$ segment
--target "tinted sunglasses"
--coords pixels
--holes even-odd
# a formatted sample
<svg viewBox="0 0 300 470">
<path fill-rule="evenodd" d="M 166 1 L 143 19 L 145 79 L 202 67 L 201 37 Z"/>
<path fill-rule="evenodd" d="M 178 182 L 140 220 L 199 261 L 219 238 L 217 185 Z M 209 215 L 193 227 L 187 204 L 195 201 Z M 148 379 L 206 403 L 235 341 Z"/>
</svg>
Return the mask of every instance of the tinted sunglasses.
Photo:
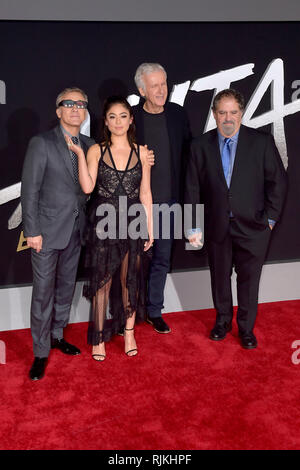
<svg viewBox="0 0 300 470">
<path fill-rule="evenodd" d="M 63 101 L 59 102 L 58 106 L 62 106 L 68 108 L 72 108 L 76 105 L 77 108 L 80 109 L 87 109 L 88 104 L 86 101 L 80 100 L 75 101 L 70 99 L 65 99 L 67 100 L 61 100 Z"/>
</svg>

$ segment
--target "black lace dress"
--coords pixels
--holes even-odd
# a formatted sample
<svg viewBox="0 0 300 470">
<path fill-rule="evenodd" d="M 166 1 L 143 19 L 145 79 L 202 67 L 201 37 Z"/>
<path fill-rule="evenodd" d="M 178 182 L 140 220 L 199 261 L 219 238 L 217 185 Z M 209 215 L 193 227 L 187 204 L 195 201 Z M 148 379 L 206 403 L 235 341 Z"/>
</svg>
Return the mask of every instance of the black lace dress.
<svg viewBox="0 0 300 470">
<path fill-rule="evenodd" d="M 144 243 L 147 238 L 147 229 L 145 212 L 140 204 L 139 192 L 142 175 L 142 167 L 139 155 L 139 150 L 131 149 L 126 168 L 123 172 L 117 169 L 109 146 L 101 149 L 96 186 L 87 207 L 87 225 L 85 235 L 86 252 L 85 257 L 85 271 L 87 280 L 83 288 L 83 295 L 91 300 L 91 319 L 88 335 L 89 344 L 96 345 L 103 341 L 108 341 L 112 335 L 118 333 L 125 325 L 126 319 L 136 313 L 136 323 L 145 319 L 145 301 L 146 289 L 145 282 L 147 266 L 147 256 L 144 251 Z M 129 236 L 131 223 L 137 220 L 137 216 L 141 222 L 141 227 L 134 226 L 137 230 Z M 140 219 L 136 212 L 130 209 L 141 208 Z M 127 215 L 134 212 L 135 215 Z"/>
</svg>

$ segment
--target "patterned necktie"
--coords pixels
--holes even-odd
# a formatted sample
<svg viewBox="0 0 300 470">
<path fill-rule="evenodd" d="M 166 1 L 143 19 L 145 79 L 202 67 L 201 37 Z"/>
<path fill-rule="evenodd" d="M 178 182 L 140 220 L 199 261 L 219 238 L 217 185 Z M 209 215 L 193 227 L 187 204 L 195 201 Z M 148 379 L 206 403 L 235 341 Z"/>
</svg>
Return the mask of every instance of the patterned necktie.
<svg viewBox="0 0 300 470">
<path fill-rule="evenodd" d="M 71 160 L 73 169 L 74 179 L 74 180 L 77 185 L 79 176 L 78 173 L 78 159 L 77 155 L 73 152 L 71 150 Z M 76 137 L 71 137 L 72 142 L 76 145 L 80 144 L 79 143 L 79 139 Z"/>
<path fill-rule="evenodd" d="M 231 139 L 229 138 L 225 138 L 224 141 L 224 145 L 221 158 L 222 158 L 222 162 L 224 174 L 227 184 L 228 188 L 230 184 L 230 170 L 231 164 L 230 145 Z"/>
</svg>

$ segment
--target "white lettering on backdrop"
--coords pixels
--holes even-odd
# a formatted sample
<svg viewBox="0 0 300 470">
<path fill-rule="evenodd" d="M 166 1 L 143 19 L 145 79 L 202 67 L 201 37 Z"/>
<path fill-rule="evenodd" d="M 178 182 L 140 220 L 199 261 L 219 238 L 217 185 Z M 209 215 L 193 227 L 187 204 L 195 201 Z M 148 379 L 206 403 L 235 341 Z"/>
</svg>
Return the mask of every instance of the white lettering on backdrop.
<svg viewBox="0 0 300 470">
<path fill-rule="evenodd" d="M 270 124 L 273 135 L 284 165 L 287 169 L 288 160 L 286 140 L 284 126 L 284 118 L 300 111 L 299 89 L 293 92 L 290 103 L 284 104 L 284 64 L 282 59 L 278 58 L 272 61 L 268 66 L 247 104 L 243 117 L 243 124 L 255 128 L 259 128 Z M 192 82 L 189 80 L 183 83 L 174 85 L 170 95 L 170 101 L 183 106 L 185 101 L 186 96 L 189 91 L 198 92 L 209 90 L 213 90 L 212 101 L 217 93 L 226 88 L 230 88 L 233 83 L 254 74 L 253 71 L 255 64 L 249 63 L 226 70 L 204 77 L 197 79 Z M 20 191 L 21 183 L 0 190 L 0 205 L 20 197 Z M 266 112 L 254 117 L 254 115 L 262 99 L 270 86 L 270 110 Z M 16 228 L 22 222 L 21 206 L 20 203 L 8 221 L 8 229 Z M 203 132 L 209 131 L 215 127 L 215 123 L 211 108 L 208 112 L 206 123 Z M 5 104 L 5 83 L 0 80 L 0 103 Z M 131 105 L 138 104 L 140 97 L 134 94 L 127 97 Z M 90 121 L 88 117 L 82 130 L 84 134 L 90 135 Z M 292 83 L 292 88 L 300 88 L 300 81 L 296 80 Z"/>
</svg>

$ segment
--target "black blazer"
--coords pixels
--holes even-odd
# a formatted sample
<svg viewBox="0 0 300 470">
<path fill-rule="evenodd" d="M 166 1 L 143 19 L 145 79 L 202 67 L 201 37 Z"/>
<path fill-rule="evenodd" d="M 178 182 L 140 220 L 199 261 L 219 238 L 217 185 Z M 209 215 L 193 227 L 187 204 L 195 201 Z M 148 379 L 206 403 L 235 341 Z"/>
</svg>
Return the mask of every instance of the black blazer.
<svg viewBox="0 0 300 470">
<path fill-rule="evenodd" d="M 22 213 L 24 233 L 25 237 L 43 235 L 43 248 L 63 249 L 67 246 L 73 229 L 75 218 L 79 212 L 80 229 L 82 234 L 85 220 L 84 208 L 87 196 L 82 191 L 79 184 L 75 184 L 71 160 L 68 148 L 59 125 L 55 128 L 32 138 L 29 143 L 23 167 L 21 193 Z M 94 140 L 80 133 L 80 141 L 85 154 L 90 146 L 94 144 Z"/>
<path fill-rule="evenodd" d="M 164 108 L 166 119 L 169 137 L 173 170 L 175 181 L 174 187 L 176 200 L 180 200 L 180 190 L 184 180 L 183 173 L 185 169 L 189 153 L 189 147 L 191 136 L 188 119 L 184 108 L 174 103 L 167 102 Z M 139 105 L 133 107 L 135 126 L 136 124 L 136 130 L 137 142 L 142 145 L 148 144 L 145 142 L 144 129 L 144 115 L 143 106 L 145 101 L 141 98 Z"/>
<path fill-rule="evenodd" d="M 193 141 L 191 145 L 191 153 L 186 176 L 185 202 L 191 204 L 204 203 L 205 229 L 205 236 L 216 243 L 223 240 L 227 232 L 229 224 L 229 215 L 231 211 L 245 236 L 255 236 L 256 232 L 268 228 L 268 219 L 279 220 L 283 207 L 286 191 L 286 173 L 272 135 L 241 125 L 230 187 L 228 189 L 224 175 L 219 147 L 217 128 L 208 132 Z"/>
</svg>

